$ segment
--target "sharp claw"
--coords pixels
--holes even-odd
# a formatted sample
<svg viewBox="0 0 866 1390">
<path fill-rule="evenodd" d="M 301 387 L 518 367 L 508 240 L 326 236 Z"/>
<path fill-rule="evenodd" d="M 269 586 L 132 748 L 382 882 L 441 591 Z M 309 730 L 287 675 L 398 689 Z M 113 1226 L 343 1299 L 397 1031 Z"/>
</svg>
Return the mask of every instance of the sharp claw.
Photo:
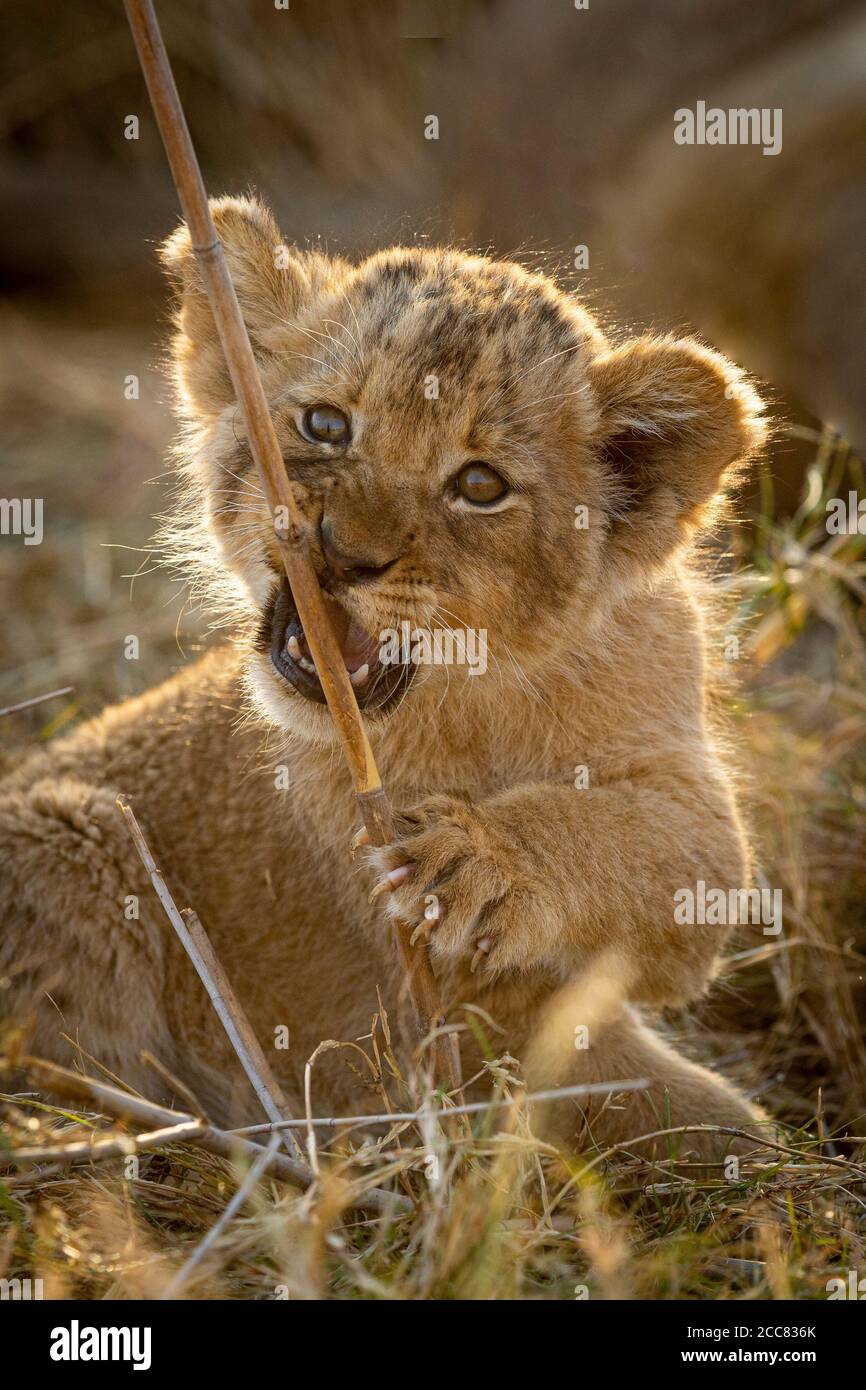
<svg viewBox="0 0 866 1390">
<path fill-rule="evenodd" d="M 366 826 L 362 826 L 355 834 L 351 841 L 351 850 L 354 852 L 360 848 L 370 844 L 370 840 L 369 833 Z"/>
<path fill-rule="evenodd" d="M 414 930 L 410 938 L 410 947 L 414 947 L 416 943 L 419 939 L 424 938 L 429 934 L 432 929 L 432 924 L 428 921 L 422 921 Z"/>
<path fill-rule="evenodd" d="M 413 862 L 399 866 L 392 870 L 374 887 L 369 896 L 368 901 L 372 903 L 375 899 L 384 893 L 392 891 L 408 878 L 415 868 Z"/>
<path fill-rule="evenodd" d="M 413 946 L 420 937 L 425 936 L 432 932 L 442 919 L 443 914 L 442 909 L 438 901 L 434 901 L 426 906 L 423 919 L 416 927 L 410 939 L 410 946 Z"/>
<path fill-rule="evenodd" d="M 470 973 L 475 973 L 477 967 L 481 961 L 485 959 L 489 952 L 492 944 L 492 939 L 486 937 L 479 940 L 470 965 Z"/>
</svg>

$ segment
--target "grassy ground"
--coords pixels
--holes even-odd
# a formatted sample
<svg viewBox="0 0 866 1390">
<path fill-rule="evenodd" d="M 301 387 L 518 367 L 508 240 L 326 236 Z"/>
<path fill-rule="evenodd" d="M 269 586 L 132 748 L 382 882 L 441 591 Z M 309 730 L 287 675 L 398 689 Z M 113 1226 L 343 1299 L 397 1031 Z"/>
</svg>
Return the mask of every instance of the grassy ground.
<svg viewBox="0 0 866 1390">
<path fill-rule="evenodd" d="M 790 1151 L 742 1163 L 737 1176 L 690 1177 L 628 1154 L 567 1156 L 541 1145 L 518 1108 L 506 1133 L 494 1133 L 491 1114 L 473 1117 L 472 1132 L 446 1134 L 424 1119 L 321 1136 L 322 1182 L 311 1200 L 272 1180 L 263 1181 L 183 1286 L 194 1297 L 474 1298 L 824 1298 L 829 1276 L 866 1267 L 866 1069 L 861 1037 L 866 1013 L 864 871 L 866 780 L 866 537 L 827 536 L 825 498 L 864 490 L 861 466 L 830 432 L 800 433 L 811 460 L 795 507 L 776 500 L 766 469 L 753 513 L 730 536 L 734 563 L 719 562 L 718 582 L 729 616 L 719 650 L 720 694 L 744 757 L 744 796 L 755 826 L 762 875 L 784 893 L 785 929 L 780 937 L 739 943 L 709 1001 L 666 1022 L 685 1045 L 746 1086 L 790 1126 Z M 0 390 L 5 420 L 5 492 L 45 497 L 46 539 L 39 547 L 0 549 L 0 634 L 5 654 L 0 706 L 70 683 L 75 695 L 2 720 L 0 734 L 8 758 L 32 741 L 52 738 L 105 703 L 158 681 L 208 640 L 180 593 L 149 556 L 150 517 L 164 504 L 163 455 L 169 426 L 146 332 L 118 315 L 116 304 L 104 329 L 79 338 L 63 324 L 8 313 L 1 325 L 8 350 Z M 38 1171 L 14 1170 L 0 1182 L 0 1274 L 42 1277 L 47 1296 L 128 1297 L 156 1295 L 218 1220 L 243 1171 L 190 1145 L 142 1152 L 135 1167 L 116 1159 L 78 1170 L 47 1160 Z M 97 1113 L 27 1095 L 6 1098 L 0 1149 L 48 1145 L 119 1128 Z M 415 1110 L 423 1098 L 395 1067 L 382 1019 L 359 1065 L 359 1083 L 380 1091 L 382 1110 Z M 375 1182 L 415 1199 L 410 1213 L 374 1222 L 344 1210 L 349 1187 Z M 511 1063 L 492 1050 L 490 1067 L 503 1095 L 520 1095 Z M 142 638 L 141 660 L 125 661 L 122 641 L 131 632 Z M 142 378 L 139 400 L 125 400 L 122 381 L 131 372 Z"/>
</svg>

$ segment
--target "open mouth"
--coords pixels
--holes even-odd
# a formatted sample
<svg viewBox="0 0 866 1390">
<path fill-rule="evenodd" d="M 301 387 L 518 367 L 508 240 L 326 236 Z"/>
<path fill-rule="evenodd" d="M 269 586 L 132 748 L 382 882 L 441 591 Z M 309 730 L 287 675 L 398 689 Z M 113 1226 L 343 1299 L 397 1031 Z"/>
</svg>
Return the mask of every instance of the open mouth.
<svg viewBox="0 0 866 1390">
<path fill-rule="evenodd" d="M 382 710 L 398 701 L 406 691 L 415 673 L 414 665 L 382 663 L 380 659 L 381 643 L 378 637 L 368 632 L 326 591 L 323 596 L 360 708 Z M 287 580 L 283 578 L 263 622 L 261 645 L 269 650 L 272 664 L 277 673 L 305 698 L 325 704 L 325 696 Z"/>
</svg>

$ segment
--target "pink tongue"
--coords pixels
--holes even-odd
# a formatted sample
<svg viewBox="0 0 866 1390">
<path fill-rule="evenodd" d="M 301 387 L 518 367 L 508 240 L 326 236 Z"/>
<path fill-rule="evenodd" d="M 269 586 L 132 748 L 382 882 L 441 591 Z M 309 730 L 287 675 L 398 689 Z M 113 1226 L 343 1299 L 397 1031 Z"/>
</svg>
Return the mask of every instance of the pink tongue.
<svg viewBox="0 0 866 1390">
<path fill-rule="evenodd" d="M 342 651 L 345 664 L 349 672 L 354 672 L 366 663 L 372 666 L 378 659 L 379 643 L 354 620 L 349 620 L 348 616 L 343 608 L 325 595 L 326 602 L 335 632 Z M 302 654 L 309 659 L 310 654 L 305 635 L 301 634 L 300 641 Z"/>
<path fill-rule="evenodd" d="M 376 640 L 356 623 L 351 621 L 342 645 L 343 657 L 348 670 L 352 673 L 366 663 L 372 666 L 378 659 L 379 644 Z"/>
</svg>

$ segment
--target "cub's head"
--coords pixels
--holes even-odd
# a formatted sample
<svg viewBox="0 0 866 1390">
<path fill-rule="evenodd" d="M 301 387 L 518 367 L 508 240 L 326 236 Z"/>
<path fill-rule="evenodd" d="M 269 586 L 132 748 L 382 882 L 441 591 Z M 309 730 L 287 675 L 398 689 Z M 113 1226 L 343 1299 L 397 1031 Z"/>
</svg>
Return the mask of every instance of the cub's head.
<svg viewBox="0 0 866 1390">
<path fill-rule="evenodd" d="M 732 471 L 761 441 L 760 401 L 731 363 L 693 341 L 642 337 L 611 346 L 589 314 L 545 277 L 510 263 L 443 249 L 397 248 L 355 264 L 285 246 L 271 214 L 256 201 L 223 198 L 212 205 L 269 401 L 285 463 L 361 706 L 374 717 L 419 718 L 481 675 L 503 687 L 541 681 L 560 666 L 579 633 L 640 584 L 651 582 L 707 516 Z M 327 732 L 321 690 L 282 570 L 273 529 L 186 229 L 182 226 L 163 247 L 163 258 L 179 290 L 173 360 L 179 407 L 189 429 L 181 454 L 186 499 L 174 534 L 183 555 L 193 547 L 203 562 L 203 590 L 229 600 L 232 619 L 249 640 L 249 681 L 259 707 L 272 721 L 318 736 Z"/>
</svg>

